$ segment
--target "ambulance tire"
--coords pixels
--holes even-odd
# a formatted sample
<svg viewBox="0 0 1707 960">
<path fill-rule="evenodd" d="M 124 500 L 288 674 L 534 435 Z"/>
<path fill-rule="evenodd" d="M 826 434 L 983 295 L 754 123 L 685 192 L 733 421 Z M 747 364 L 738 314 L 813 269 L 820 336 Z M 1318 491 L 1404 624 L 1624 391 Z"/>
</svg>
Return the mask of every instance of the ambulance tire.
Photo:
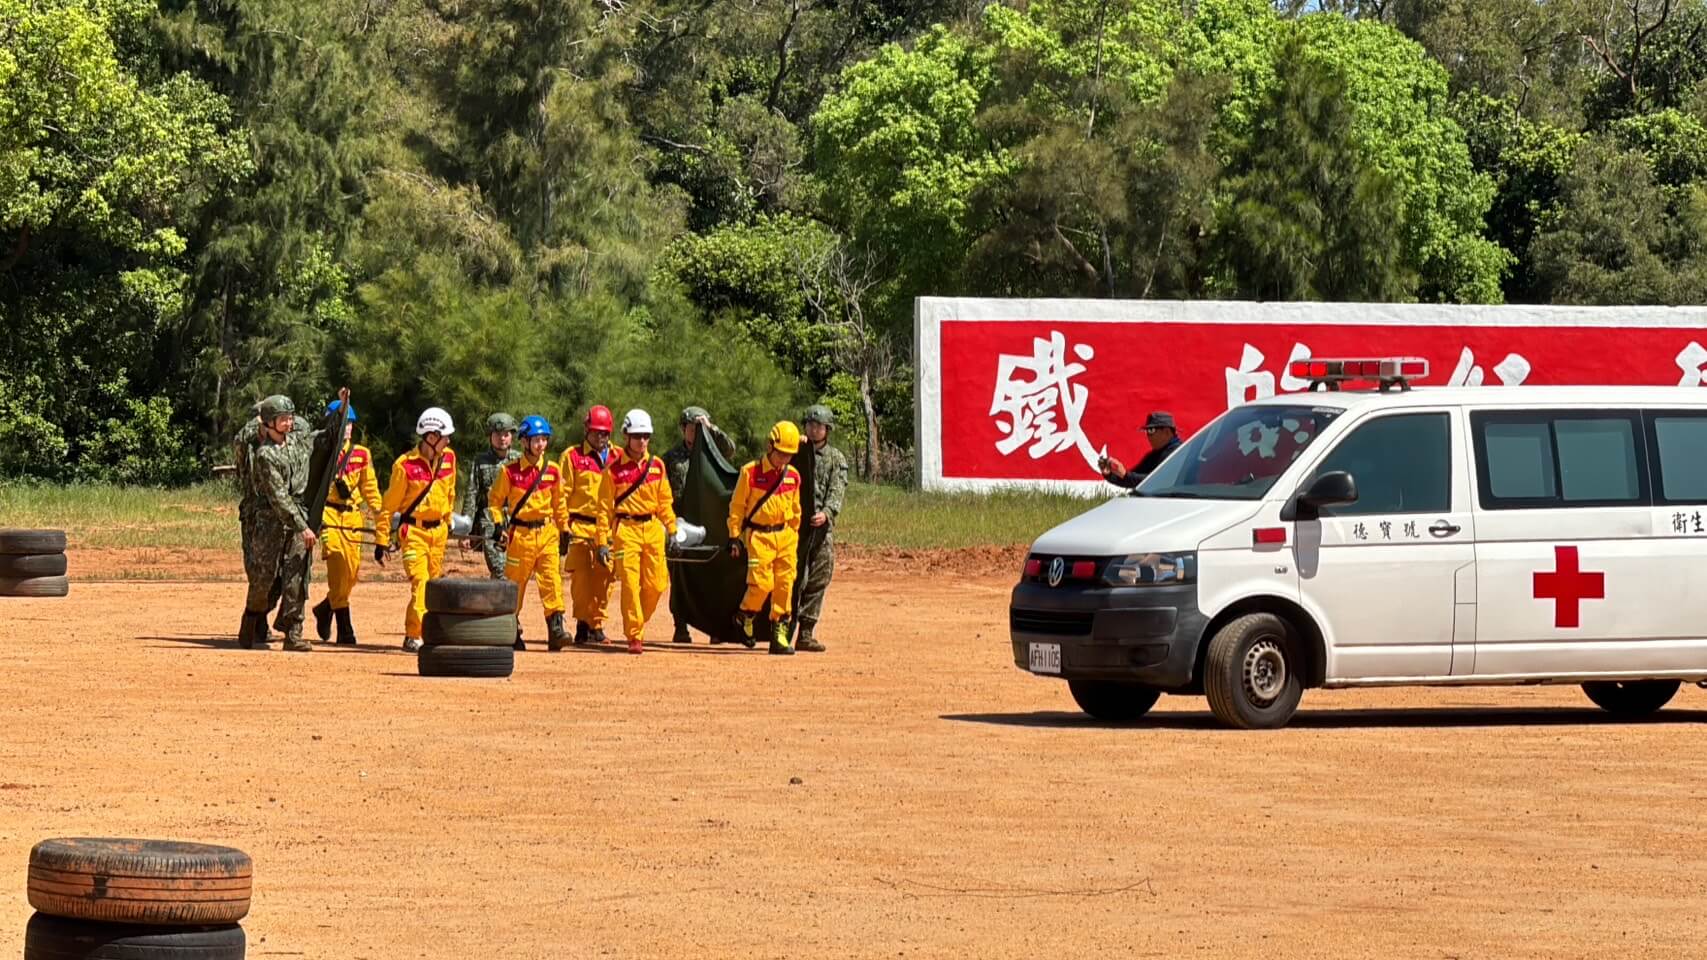
<svg viewBox="0 0 1707 960">
<path fill-rule="evenodd" d="M 1632 718 L 1646 716 L 1660 710 L 1674 697 L 1681 684 L 1675 680 L 1643 680 L 1639 681 L 1590 681 L 1582 684 L 1582 689 L 1591 701 L 1606 711 L 1616 716 Z"/>
<path fill-rule="evenodd" d="M 1135 722 L 1147 714 L 1159 699 L 1160 691 L 1146 686 L 1120 681 L 1085 679 L 1069 679 L 1068 684 L 1073 699 L 1087 715 L 1102 723 L 1123 724 Z"/>
<path fill-rule="evenodd" d="M 17 577 L 0 577 L 0 596 L 29 597 L 44 598 L 68 596 L 69 582 L 65 576 Z"/>
<path fill-rule="evenodd" d="M 1272 729 L 1284 726 L 1294 714 L 1303 695 L 1302 666 L 1292 641 L 1294 633 L 1282 618 L 1265 612 L 1241 616 L 1222 627 L 1209 642 L 1202 681 L 1211 712 L 1225 725 L 1243 729 Z"/>
<path fill-rule="evenodd" d="M 517 585 L 507 579 L 477 578 L 439 578 L 428 581 L 425 587 L 425 604 L 428 611 L 451 614 L 489 616 L 515 613 L 518 599 Z"/>
<path fill-rule="evenodd" d="M 64 576 L 68 570 L 66 556 L 61 553 L 21 555 L 0 554 L 0 578 L 27 578 Z"/>
<path fill-rule="evenodd" d="M 514 670 L 514 649 L 509 646 L 427 646 L 418 653 L 418 674 L 425 677 L 504 678 L 512 675 Z"/>
<path fill-rule="evenodd" d="M 24 960 L 243 960 L 246 950 L 246 939 L 243 929 L 236 925 L 177 927 L 102 923 L 67 919 L 36 912 L 29 920 L 25 930 Z"/>
<path fill-rule="evenodd" d="M 512 648 L 517 635 L 517 618 L 514 613 L 488 616 L 429 612 L 424 616 L 422 639 L 425 647 L 449 646 L 498 646 Z"/>
<path fill-rule="evenodd" d="M 6 528 L 0 530 L 0 554 L 15 555 L 48 554 L 60 554 L 66 550 L 66 534 L 60 530 Z"/>
<path fill-rule="evenodd" d="M 27 880 L 27 901 L 38 911 L 58 917 L 107 923 L 192 926 L 237 923 L 249 913 L 253 865 L 247 853 L 228 847 L 174 841 L 91 838 L 42 840 L 30 852 Z"/>
</svg>

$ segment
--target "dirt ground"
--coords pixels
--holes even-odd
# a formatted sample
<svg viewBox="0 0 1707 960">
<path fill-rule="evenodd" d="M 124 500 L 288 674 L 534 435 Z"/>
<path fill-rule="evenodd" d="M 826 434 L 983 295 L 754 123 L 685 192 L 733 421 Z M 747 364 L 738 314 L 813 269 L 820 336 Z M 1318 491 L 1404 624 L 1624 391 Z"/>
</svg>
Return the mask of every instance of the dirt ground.
<svg viewBox="0 0 1707 960">
<path fill-rule="evenodd" d="M 424 680 L 400 648 L 401 581 L 362 584 L 354 604 L 363 646 L 301 654 L 238 651 L 231 641 L 243 590 L 236 582 L 75 583 L 69 600 L 0 600 L 0 724 L 0 878 L 0 954 L 18 956 L 26 917 L 25 862 L 34 841 L 64 835 L 169 837 L 231 844 L 251 852 L 257 868 L 249 956 L 342 959 L 592 957 L 1567 957 L 1700 956 L 1698 919 L 1707 914 L 1706 693 L 1690 687 L 1654 723 L 1610 724 L 1573 688 L 1312 692 L 1293 727 L 1269 734 L 1218 730 L 1199 699 L 1166 699 L 1143 727 L 1103 728 L 1077 714 L 1062 683 L 1025 676 L 1010 664 L 1004 618 L 1011 566 L 997 554 L 957 563 L 859 558 L 840 571 L 823 636 L 832 652 L 783 660 L 739 649 L 671 646 L 667 613 L 651 626 L 647 655 L 526 652 L 510 681 Z M 127 569 L 189 580 L 236 558 L 72 555 L 73 577 Z M 536 597 L 523 614 L 530 636 L 543 635 Z"/>
</svg>

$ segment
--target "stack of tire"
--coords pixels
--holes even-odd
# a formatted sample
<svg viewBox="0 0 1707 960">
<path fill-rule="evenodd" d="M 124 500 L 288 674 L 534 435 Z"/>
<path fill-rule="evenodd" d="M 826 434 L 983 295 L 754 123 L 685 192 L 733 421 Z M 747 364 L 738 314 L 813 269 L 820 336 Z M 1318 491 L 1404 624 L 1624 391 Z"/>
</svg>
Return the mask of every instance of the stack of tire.
<svg viewBox="0 0 1707 960">
<path fill-rule="evenodd" d="M 253 864 L 246 853 L 227 847 L 157 840 L 73 838 L 46 840 L 31 849 L 27 899 L 38 912 L 27 922 L 23 960 L 244 960 L 247 940 L 239 923 L 249 912 Z"/>
<path fill-rule="evenodd" d="M 425 587 L 426 614 L 423 620 L 423 646 L 418 655 L 418 671 L 421 676 L 497 678 L 510 677 L 514 669 L 514 644 L 518 636 L 516 605 L 518 594 L 515 584 L 505 579 L 440 578 L 428 581 Z"/>
<path fill-rule="evenodd" d="M 65 554 L 66 538 L 63 531 L 39 529 L 0 529 L 0 596 L 31 597 L 65 597 L 68 593 L 67 567 Z"/>
</svg>

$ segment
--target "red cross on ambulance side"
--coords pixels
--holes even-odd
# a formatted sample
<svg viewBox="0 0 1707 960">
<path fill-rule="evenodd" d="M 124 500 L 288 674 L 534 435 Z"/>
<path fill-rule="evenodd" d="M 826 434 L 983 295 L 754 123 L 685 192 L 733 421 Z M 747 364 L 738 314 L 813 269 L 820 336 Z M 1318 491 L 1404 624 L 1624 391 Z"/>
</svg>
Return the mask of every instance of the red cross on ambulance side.
<svg viewBox="0 0 1707 960">
<path fill-rule="evenodd" d="M 1555 568 L 1552 572 L 1536 571 L 1533 578 L 1535 599 L 1549 599 L 1555 601 L 1555 628 L 1578 628 L 1580 624 L 1580 603 L 1585 600 L 1605 599 L 1605 572 L 1581 571 L 1578 546 L 1554 546 Z"/>
</svg>

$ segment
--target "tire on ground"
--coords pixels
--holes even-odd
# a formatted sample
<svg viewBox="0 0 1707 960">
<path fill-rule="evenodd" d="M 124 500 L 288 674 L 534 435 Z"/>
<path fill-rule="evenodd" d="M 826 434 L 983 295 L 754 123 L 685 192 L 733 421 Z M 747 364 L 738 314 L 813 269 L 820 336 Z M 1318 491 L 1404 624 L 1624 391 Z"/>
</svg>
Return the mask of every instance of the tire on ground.
<svg viewBox="0 0 1707 960">
<path fill-rule="evenodd" d="M 1209 642 L 1203 675 L 1203 686 L 1212 713 L 1226 725 L 1246 729 L 1270 729 L 1284 726 L 1296 711 L 1302 694 L 1302 668 L 1288 623 L 1273 614 L 1259 613 L 1242 616 L 1223 626 Z"/>
<path fill-rule="evenodd" d="M 69 591 L 69 582 L 65 576 L 43 576 L 39 577 L 0 577 L 0 596 L 31 597 L 66 597 Z"/>
<path fill-rule="evenodd" d="M 1644 680 L 1640 681 L 1589 681 L 1580 685 L 1590 700 L 1611 714 L 1623 717 L 1641 717 L 1657 712 L 1671 700 L 1682 684 L 1676 680 Z"/>
<path fill-rule="evenodd" d="M 425 587 L 425 603 L 428 611 L 443 613 L 485 616 L 515 613 L 518 596 L 516 585 L 510 581 L 486 578 L 439 578 L 428 581 Z"/>
<path fill-rule="evenodd" d="M 247 939 L 242 928 L 235 925 L 182 927 L 176 928 L 131 924 L 117 924 L 68 919 L 37 913 L 30 918 L 25 931 L 23 960 L 244 960 Z"/>
<path fill-rule="evenodd" d="M 1133 683 L 1112 680 L 1070 679 L 1068 685 L 1073 698 L 1082 710 L 1094 719 L 1107 723 L 1131 723 L 1143 717 L 1158 701 L 1161 692 L 1153 688 Z"/>
<path fill-rule="evenodd" d="M 514 649 L 509 646 L 424 646 L 418 655 L 418 675 L 429 677 L 503 678 L 511 676 L 514 669 Z"/>
<path fill-rule="evenodd" d="M 517 619 L 516 614 L 506 614 L 486 616 L 429 612 L 423 618 L 423 642 L 425 647 L 450 646 L 512 646 L 516 637 Z"/>
<path fill-rule="evenodd" d="M 67 561 L 64 553 L 48 553 L 44 554 L 0 554 L 0 578 L 28 578 L 64 576 L 67 571 Z"/>
<path fill-rule="evenodd" d="M 44 554 L 62 554 L 66 548 L 66 536 L 62 530 L 6 528 L 0 528 L 0 554 L 17 555 Z"/>
<path fill-rule="evenodd" d="M 250 903 L 253 864 L 247 854 L 233 848 L 173 841 L 81 838 L 48 840 L 37 844 L 30 854 L 27 887 L 29 904 L 39 911 L 58 917 L 114 923 L 184 926 L 234 924 L 247 915 Z"/>
</svg>

